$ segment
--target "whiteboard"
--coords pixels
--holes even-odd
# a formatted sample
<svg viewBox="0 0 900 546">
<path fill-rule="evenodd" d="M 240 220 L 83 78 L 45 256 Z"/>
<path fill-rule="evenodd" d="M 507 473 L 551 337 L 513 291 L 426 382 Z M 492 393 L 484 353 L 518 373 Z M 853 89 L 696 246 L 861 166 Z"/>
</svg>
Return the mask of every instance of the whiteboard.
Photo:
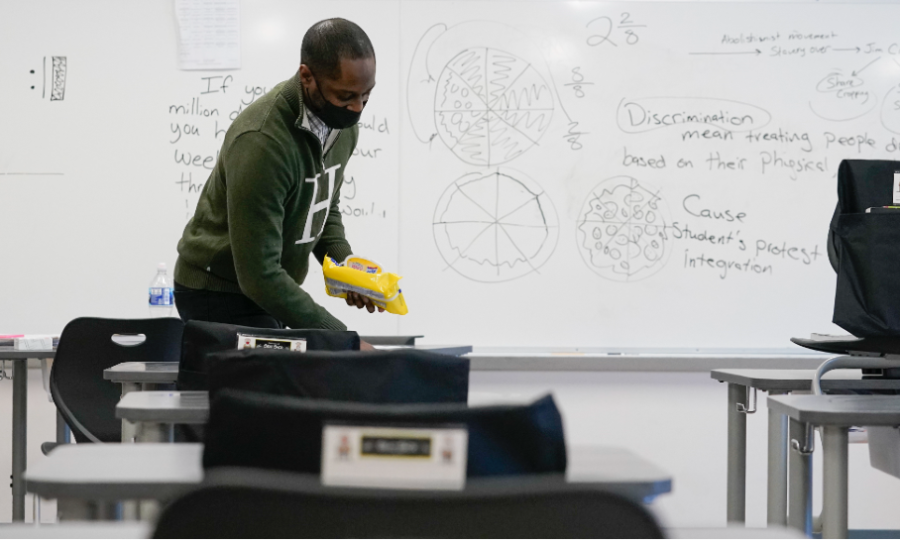
<svg viewBox="0 0 900 546">
<path fill-rule="evenodd" d="M 844 158 L 897 158 L 900 153 L 900 41 L 894 30 L 900 7 L 890 3 L 630 2 L 242 1 L 241 5 L 242 69 L 226 71 L 178 71 L 173 7 L 171 2 L 0 2 L 0 72 L 3 76 L 4 120 L 0 134 L 0 230 L 7 241 L 0 294 L 0 332 L 57 332 L 74 316 L 146 316 L 145 295 L 157 261 L 175 262 L 175 247 L 233 115 L 296 70 L 302 33 L 316 20 L 339 15 L 358 22 L 373 39 L 378 59 L 377 88 L 363 115 L 358 148 L 348 167 L 341 208 L 353 250 L 399 273 L 411 313 L 404 317 L 368 316 L 324 295 L 320 271 L 313 267 L 303 287 L 351 327 L 367 334 L 424 333 L 428 342 L 517 347 L 787 348 L 791 336 L 840 331 L 830 323 L 835 279 L 826 255 L 827 226 L 836 201 L 836 168 Z M 61 57 L 65 59 L 64 95 L 59 99 Z"/>
</svg>

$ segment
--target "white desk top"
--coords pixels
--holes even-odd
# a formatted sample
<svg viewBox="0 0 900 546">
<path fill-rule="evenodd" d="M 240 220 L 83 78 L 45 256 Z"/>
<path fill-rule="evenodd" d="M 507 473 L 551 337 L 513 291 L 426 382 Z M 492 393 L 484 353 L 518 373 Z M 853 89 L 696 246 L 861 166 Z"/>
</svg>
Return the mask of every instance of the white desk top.
<svg viewBox="0 0 900 546">
<path fill-rule="evenodd" d="M 812 381 L 815 375 L 815 370 L 795 369 L 718 369 L 711 372 L 711 378 L 723 382 L 741 385 L 766 391 L 789 391 L 812 390 Z M 838 369 L 828 372 L 822 379 L 822 390 L 849 390 L 853 389 L 880 390 L 900 390 L 900 379 L 863 378 L 862 371 L 858 369 Z"/>
<path fill-rule="evenodd" d="M 55 357 L 56 350 L 42 351 L 15 350 L 11 348 L 5 347 L 0 349 L 0 360 L 12 360 L 35 359 L 46 359 Z"/>
<path fill-rule="evenodd" d="M 82 446 L 61 446 L 27 470 L 25 476 L 27 491 L 48 498 L 76 498 L 92 500 L 163 499 L 178 495 L 200 482 L 202 477 L 202 444 L 91 444 Z M 573 483 L 590 483 L 635 499 L 651 499 L 657 495 L 671 491 L 671 476 L 626 449 L 602 446 L 577 446 L 569 449 L 569 460 L 566 480 Z"/>
<path fill-rule="evenodd" d="M 103 371 L 103 378 L 113 382 L 160 383 L 174 383 L 177 379 L 179 367 L 179 362 L 123 362 Z"/>
<path fill-rule="evenodd" d="M 754 540 L 765 539 L 807 539 L 806 535 L 797 530 L 783 527 L 759 528 L 751 528 L 739 526 L 721 528 L 703 528 L 665 529 L 664 533 L 668 539 L 697 540 L 703 540 L 716 539 L 721 540 L 750 539 Z"/>
<path fill-rule="evenodd" d="M 9 539 L 36 539 L 49 540 L 72 539 L 115 539 L 119 540 L 142 539 L 150 538 L 154 527 L 148 522 L 62 522 L 64 523 L 46 524 L 36 526 L 30 523 L 16 523 L 0 525 L 0 540 Z"/>
<path fill-rule="evenodd" d="M 106 444 L 64 445 L 55 449 L 46 458 L 41 458 L 26 471 L 25 476 L 27 490 L 47 498 L 82 498 L 92 500 L 151 499 L 166 498 L 182 493 L 202 480 L 201 458 L 203 446 L 199 444 Z"/>
<path fill-rule="evenodd" d="M 900 395 L 843 395 L 799 396 L 779 395 L 767 397 L 767 406 L 778 413 L 784 414 L 795 420 L 816 425 L 857 426 L 889 426 L 900 425 Z"/>
<path fill-rule="evenodd" d="M 115 410 L 115 416 L 120 419 L 126 419 L 132 422 L 148 422 L 174 424 L 202 424 L 206 422 L 209 414 L 208 391 L 139 391 L 127 393 L 118 403 Z"/>
<path fill-rule="evenodd" d="M 179 362 L 124 362 L 104 370 L 103 379 L 119 383 L 126 382 L 153 384 L 174 383 L 177 379 L 179 367 Z M 472 346 L 421 346 L 399 345 L 397 346 L 377 346 L 376 348 L 385 350 L 398 349 L 416 349 L 455 356 L 461 356 L 471 352 Z"/>
</svg>

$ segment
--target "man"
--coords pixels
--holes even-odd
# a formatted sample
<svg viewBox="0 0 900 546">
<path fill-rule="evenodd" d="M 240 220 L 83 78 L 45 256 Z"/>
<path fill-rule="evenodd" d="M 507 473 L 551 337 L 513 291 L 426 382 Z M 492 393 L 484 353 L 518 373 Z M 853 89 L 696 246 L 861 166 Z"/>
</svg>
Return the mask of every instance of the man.
<svg viewBox="0 0 900 546">
<path fill-rule="evenodd" d="M 358 25 L 343 19 L 329 19 L 312 25 L 302 40 L 300 69 L 292 79 L 282 82 L 243 111 L 227 131 L 217 164 L 204 187 L 195 212 L 180 239 L 174 277 L 176 306 L 182 318 L 270 328 L 313 328 L 345 330 L 345 325 L 320 306 L 300 287 L 306 276 L 311 251 L 321 264 L 326 255 L 342 262 L 352 251 L 346 240 L 338 204 L 344 170 L 358 140 L 357 122 L 375 84 L 375 52 L 367 35 Z M 346 303 L 373 312 L 375 307 L 367 297 L 352 293 Z"/>
</svg>

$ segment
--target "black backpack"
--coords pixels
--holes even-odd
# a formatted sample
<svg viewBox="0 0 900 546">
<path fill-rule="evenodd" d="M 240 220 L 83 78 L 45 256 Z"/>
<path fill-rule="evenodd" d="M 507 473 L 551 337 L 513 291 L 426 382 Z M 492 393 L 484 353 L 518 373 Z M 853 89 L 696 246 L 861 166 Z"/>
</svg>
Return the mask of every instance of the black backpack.
<svg viewBox="0 0 900 546">
<path fill-rule="evenodd" d="M 182 339 L 181 356 L 176 386 L 178 390 L 208 390 L 209 364 L 207 356 L 221 351 L 237 349 L 240 335 L 268 338 L 305 340 L 307 350 L 331 351 L 359 351 L 360 341 L 357 332 L 308 329 L 267 329 L 200 321 L 188 321 L 184 327 Z"/>
<path fill-rule="evenodd" d="M 900 336 L 900 219 L 900 213 L 883 214 L 866 212 L 867 208 L 891 205 L 893 201 L 893 177 L 895 171 L 900 171 L 900 162 L 883 160 L 845 160 L 840 163 L 838 174 L 838 203 L 830 227 L 828 250 L 830 260 L 837 274 L 837 278 L 833 322 L 855 336 L 864 338 Z"/>
</svg>

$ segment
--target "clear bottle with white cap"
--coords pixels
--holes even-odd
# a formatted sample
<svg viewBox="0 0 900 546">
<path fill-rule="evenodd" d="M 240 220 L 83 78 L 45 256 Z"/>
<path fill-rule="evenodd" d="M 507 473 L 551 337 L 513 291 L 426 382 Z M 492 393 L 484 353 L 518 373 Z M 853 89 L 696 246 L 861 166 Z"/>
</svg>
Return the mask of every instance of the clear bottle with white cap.
<svg viewBox="0 0 900 546">
<path fill-rule="evenodd" d="M 174 301 L 173 286 L 169 283 L 167 276 L 167 265 L 162 261 L 158 266 L 157 272 L 149 288 L 149 315 L 151 318 L 168 317 L 173 315 Z"/>
</svg>

